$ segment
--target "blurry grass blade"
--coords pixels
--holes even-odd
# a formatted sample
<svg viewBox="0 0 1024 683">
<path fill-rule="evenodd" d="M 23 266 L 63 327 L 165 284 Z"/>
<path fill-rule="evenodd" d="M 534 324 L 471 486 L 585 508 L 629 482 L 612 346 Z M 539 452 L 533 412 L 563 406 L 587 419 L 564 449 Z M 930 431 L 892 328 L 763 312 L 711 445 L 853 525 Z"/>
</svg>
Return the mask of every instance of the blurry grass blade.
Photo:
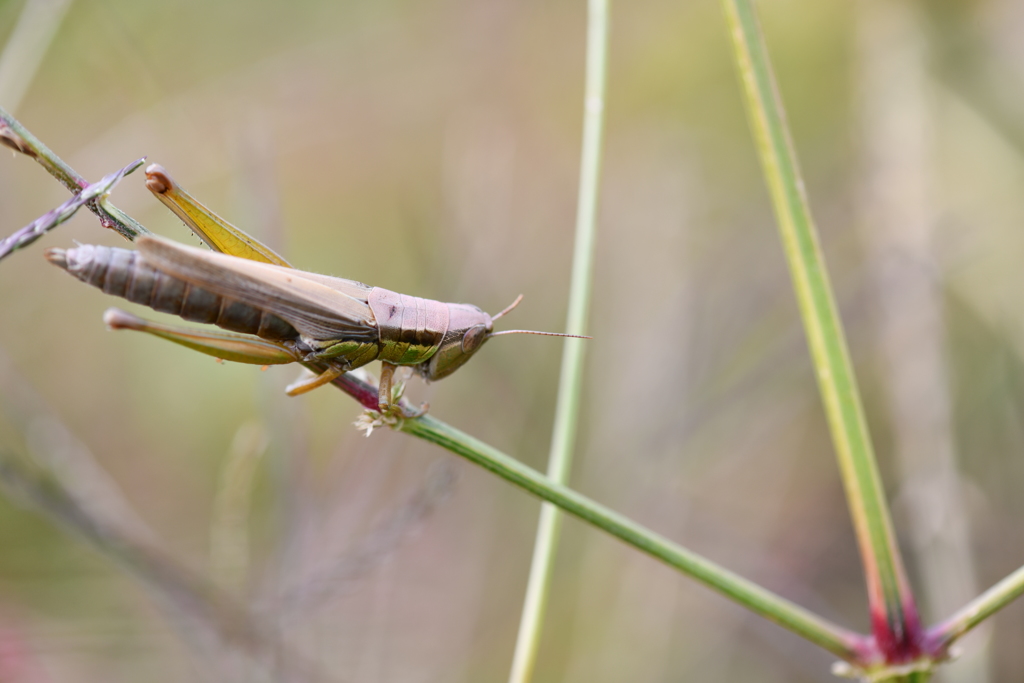
<svg viewBox="0 0 1024 683">
<path fill-rule="evenodd" d="M 914 3 L 895 3 L 885 0 L 857 2 L 857 48 L 858 115 L 861 123 L 859 185 L 856 213 L 872 288 L 876 350 L 885 367 L 883 387 L 890 426 L 890 449 L 901 483 L 898 496 L 905 510 L 903 534 L 917 570 L 918 597 L 923 613 L 944 616 L 954 613 L 980 593 L 972 553 L 974 528 L 960 521 L 969 519 L 966 484 L 955 434 L 948 335 L 951 318 L 942 274 L 944 266 L 936 251 L 941 202 L 934 201 L 939 184 L 938 132 L 941 108 L 934 102 L 933 44 L 921 5 Z M 944 673 L 944 683 L 992 683 L 991 660 L 985 642 L 990 629 L 983 629 L 964 649 L 965 655 Z"/>
<path fill-rule="evenodd" d="M 32 243 L 46 233 L 73 216 L 81 206 L 111 191 L 123 177 L 138 168 L 145 159 L 140 159 L 118 171 L 108 175 L 98 182 L 87 186 L 78 194 L 10 236 L 0 241 L 0 260 L 11 253 Z"/>
<path fill-rule="evenodd" d="M 214 498 L 210 532 L 210 559 L 211 573 L 216 583 L 226 590 L 236 594 L 245 592 L 249 578 L 249 557 L 250 553 L 249 524 L 253 492 L 258 464 L 266 452 L 269 439 L 265 429 L 259 421 L 249 421 L 239 426 L 223 464 L 219 484 Z"/>
<path fill-rule="evenodd" d="M 359 579 L 371 575 L 379 567 L 391 559 L 402 543 L 412 536 L 426 518 L 433 514 L 455 489 L 458 476 L 457 469 L 452 461 L 442 460 L 431 465 L 423 482 L 403 503 L 396 502 L 393 510 L 364 534 L 357 543 L 345 546 L 341 553 L 325 557 L 306 572 L 283 578 L 285 586 L 265 605 L 265 609 L 280 617 L 307 620 L 313 612 L 330 606 L 338 597 L 352 592 L 359 584 Z M 328 549 L 330 545 L 324 545 L 320 551 Z"/>
<path fill-rule="evenodd" d="M 17 110 L 37 71 L 70 5 L 72 0 L 27 0 L 17 21 L 0 55 L 0 101 L 11 111 Z"/>
<path fill-rule="evenodd" d="M 786 121 L 757 17 L 751 0 L 722 0 L 745 96 L 745 103 L 782 238 L 837 456 L 865 569 L 873 628 L 879 649 L 887 661 L 905 661 L 918 655 L 921 634 L 918 614 L 895 542 L 890 518 L 842 328 Z"/>
<path fill-rule="evenodd" d="M 600 177 L 609 32 L 609 0 L 589 0 L 588 5 L 588 21 L 583 135 L 575 242 L 566 328 L 568 334 L 585 335 L 591 291 Z M 532 679 L 546 608 L 561 525 L 561 514 L 554 505 L 545 502 L 541 509 L 526 595 L 509 679 L 510 683 L 525 683 Z M 557 484 L 565 484 L 568 480 L 577 433 L 585 354 L 585 345 L 578 339 L 566 339 L 564 347 L 548 468 L 548 477 Z"/>
<path fill-rule="evenodd" d="M 181 625 L 184 638 L 210 640 L 204 647 L 214 646 L 244 656 L 263 667 L 278 670 L 286 663 L 303 674 L 302 680 L 332 680 L 289 649 L 271 629 L 254 617 L 248 608 L 237 603 L 202 577 L 182 565 L 175 556 L 93 516 L 69 491 L 56 474 L 42 469 L 9 452 L 0 450 L 0 488 L 9 496 L 32 505 L 66 530 L 77 540 L 84 542 L 116 562 L 147 588 L 147 594 L 160 606 L 166 606 L 175 612 L 170 622 Z"/>
<path fill-rule="evenodd" d="M 212 249 L 219 252 L 251 260 L 288 267 L 292 267 L 285 259 L 200 203 L 172 179 L 163 167 L 157 164 L 151 164 L 146 170 L 146 186 L 154 195 Z"/>
<path fill-rule="evenodd" d="M 0 423 L 7 423 L 0 427 L 0 451 L 6 447 L 2 444 L 13 442 L 17 444 L 12 450 L 23 455 L 38 468 L 43 468 L 62 483 L 68 492 L 87 513 L 138 538 L 153 541 L 157 540 L 157 535 L 134 509 L 116 481 L 102 466 L 94 453 L 51 408 L 30 382 L 17 370 L 13 359 L 0 347 Z"/>
</svg>

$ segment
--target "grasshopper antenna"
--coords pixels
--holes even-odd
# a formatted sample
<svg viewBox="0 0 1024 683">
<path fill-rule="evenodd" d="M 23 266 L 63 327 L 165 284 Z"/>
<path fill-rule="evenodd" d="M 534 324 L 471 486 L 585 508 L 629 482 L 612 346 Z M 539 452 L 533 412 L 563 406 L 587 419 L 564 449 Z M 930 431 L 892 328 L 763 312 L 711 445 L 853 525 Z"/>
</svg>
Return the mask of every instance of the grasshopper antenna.
<svg viewBox="0 0 1024 683">
<path fill-rule="evenodd" d="M 523 298 L 523 294 L 520 294 L 511 304 L 501 311 L 492 317 L 492 321 L 497 320 L 511 311 L 521 302 Z"/>
<path fill-rule="evenodd" d="M 547 336 L 570 337 L 574 338 L 591 339 L 591 337 L 587 336 L 562 333 L 556 333 L 525 330 L 509 330 L 500 332 L 492 332 L 487 337 L 491 337 L 512 334 L 534 334 Z M 497 320 L 511 311 L 522 301 L 524 295 L 520 294 L 510 305 L 494 316 L 492 317 L 492 321 Z"/>
<path fill-rule="evenodd" d="M 491 337 L 512 334 L 532 334 L 548 336 L 565 337 L 587 339 L 592 339 L 592 337 L 588 336 L 563 333 L 556 333 L 536 331 L 526 330 L 509 330 L 505 331 L 497 332 L 487 335 Z"/>
</svg>

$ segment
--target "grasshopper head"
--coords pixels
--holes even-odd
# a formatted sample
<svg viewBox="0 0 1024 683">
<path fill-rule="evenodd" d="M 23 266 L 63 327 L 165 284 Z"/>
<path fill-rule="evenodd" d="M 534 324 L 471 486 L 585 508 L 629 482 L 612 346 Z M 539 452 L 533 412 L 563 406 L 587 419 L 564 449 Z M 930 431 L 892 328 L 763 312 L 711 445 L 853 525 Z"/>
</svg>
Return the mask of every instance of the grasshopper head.
<svg viewBox="0 0 1024 683">
<path fill-rule="evenodd" d="M 420 372 L 427 380 L 436 380 L 447 376 L 463 365 L 489 338 L 500 335 L 521 333 L 555 336 L 589 338 L 575 335 L 524 330 L 513 330 L 493 333 L 493 322 L 499 319 L 517 306 L 523 298 L 520 294 L 513 303 L 493 317 L 475 306 L 467 304 L 447 304 L 449 309 L 449 327 L 440 346 L 434 355 L 420 366 Z"/>
<path fill-rule="evenodd" d="M 435 354 L 421 366 L 421 372 L 427 380 L 436 380 L 447 376 L 463 365 L 483 344 L 492 334 L 493 318 L 474 305 L 449 303 L 449 323 L 448 330 Z"/>
</svg>

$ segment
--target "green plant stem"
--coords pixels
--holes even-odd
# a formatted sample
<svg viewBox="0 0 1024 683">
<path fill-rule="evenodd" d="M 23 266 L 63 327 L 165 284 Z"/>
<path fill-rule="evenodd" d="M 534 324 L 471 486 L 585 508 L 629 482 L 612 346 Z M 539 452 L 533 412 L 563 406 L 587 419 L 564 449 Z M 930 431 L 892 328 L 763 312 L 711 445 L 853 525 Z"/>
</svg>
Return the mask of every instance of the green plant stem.
<svg viewBox="0 0 1024 683">
<path fill-rule="evenodd" d="M 905 661 L 918 655 L 921 632 L 916 608 L 895 542 L 890 518 L 842 328 L 803 185 L 763 36 L 751 0 L 722 0 L 745 96 L 745 103 L 782 238 L 837 456 L 865 569 L 873 629 L 881 655 L 888 661 Z"/>
<path fill-rule="evenodd" d="M 836 625 L 678 545 L 666 538 L 590 499 L 548 478 L 511 457 L 472 437 L 426 414 L 418 419 L 404 421 L 399 427 L 400 431 L 425 439 L 477 464 L 531 493 L 697 580 L 728 598 L 795 633 L 846 661 L 860 662 L 868 654 L 864 637 Z"/>
<path fill-rule="evenodd" d="M 599 189 L 609 27 L 609 0 L 589 0 L 583 135 L 575 243 L 566 327 L 566 333 L 585 335 L 591 289 Z M 542 503 L 526 594 L 509 679 L 510 683 L 525 683 L 532 679 L 543 626 L 556 552 L 560 534 L 562 515 L 552 503 Z M 549 454 L 548 477 L 558 485 L 568 481 L 577 433 L 586 344 L 581 339 L 565 339 L 552 438 Z"/>
<path fill-rule="evenodd" d="M 69 166 L 0 106 L 0 142 L 8 147 L 33 158 L 72 193 L 77 194 L 91 184 Z M 115 230 L 127 240 L 132 241 L 141 235 L 147 235 L 152 233 L 135 220 L 107 201 L 91 200 L 85 205 L 97 216 L 104 227 Z"/>
</svg>

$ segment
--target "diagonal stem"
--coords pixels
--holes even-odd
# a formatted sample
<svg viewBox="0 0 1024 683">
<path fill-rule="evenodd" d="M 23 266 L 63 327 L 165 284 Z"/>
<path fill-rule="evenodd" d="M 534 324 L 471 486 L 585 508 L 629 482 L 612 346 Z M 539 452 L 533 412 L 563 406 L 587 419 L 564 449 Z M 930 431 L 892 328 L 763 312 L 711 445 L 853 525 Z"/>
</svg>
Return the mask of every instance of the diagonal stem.
<svg viewBox="0 0 1024 683">
<path fill-rule="evenodd" d="M 4 109 L 0 106 L 0 143 L 10 148 L 33 158 L 71 192 L 77 194 L 91 184 L 55 154 Z M 85 204 L 97 216 L 104 227 L 115 230 L 130 242 L 140 235 L 152 234 L 146 228 L 112 204 L 98 200 L 91 200 Z"/>
<path fill-rule="evenodd" d="M 678 570 L 755 613 L 795 633 L 847 661 L 860 662 L 870 655 L 871 649 L 865 637 L 842 628 L 684 548 L 664 537 L 563 485 L 556 483 L 530 467 L 482 442 L 426 414 L 418 419 L 404 421 L 399 427 L 400 431 L 425 439 L 459 455 L 590 524 Z"/>
<path fill-rule="evenodd" d="M 1019 597 L 1024 593 L 1024 567 L 1021 567 L 962 608 L 950 618 L 930 628 L 927 635 L 928 649 L 941 655 L 947 654 L 951 645 L 958 639 Z"/>
</svg>

